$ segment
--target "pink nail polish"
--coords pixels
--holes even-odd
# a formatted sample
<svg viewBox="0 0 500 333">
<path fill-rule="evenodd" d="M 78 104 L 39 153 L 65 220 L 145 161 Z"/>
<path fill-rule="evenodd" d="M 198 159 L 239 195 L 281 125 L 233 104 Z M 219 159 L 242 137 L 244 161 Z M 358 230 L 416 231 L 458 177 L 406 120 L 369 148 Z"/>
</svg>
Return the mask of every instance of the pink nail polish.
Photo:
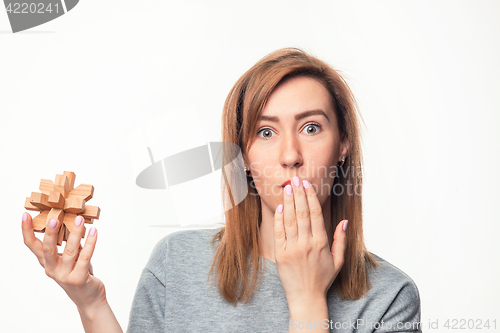
<svg viewBox="0 0 500 333">
<path fill-rule="evenodd" d="M 302 182 L 305 189 L 308 189 L 309 188 L 309 184 L 306 180 L 302 180 L 304 181 Z"/>
<path fill-rule="evenodd" d="M 50 228 L 55 228 L 57 224 L 57 221 L 55 219 L 51 219 L 49 223 Z"/>
<path fill-rule="evenodd" d="M 24 222 L 28 221 L 27 220 L 27 214 L 25 213 L 23 213 L 22 220 Z"/>
<path fill-rule="evenodd" d="M 75 224 L 76 226 L 80 226 L 82 221 L 82 218 L 79 216 L 78 215 L 75 219 Z"/>
<path fill-rule="evenodd" d="M 290 186 L 289 184 L 285 186 L 286 193 L 289 195 L 293 194 L 292 193 L 292 189 L 291 184 Z"/>
<path fill-rule="evenodd" d="M 346 220 L 343 225 L 343 231 L 347 231 L 346 230 L 348 224 L 348 220 Z"/>
<path fill-rule="evenodd" d="M 300 183 L 299 182 L 299 178 L 296 176 L 295 175 L 292 179 L 293 183 L 296 187 L 298 187 Z"/>
<path fill-rule="evenodd" d="M 96 232 L 96 228 L 94 227 L 92 227 L 89 233 L 90 236 L 94 236 Z"/>
<path fill-rule="evenodd" d="M 284 205 L 280 204 L 278 206 L 278 212 L 281 213 L 283 212 L 283 206 Z"/>
</svg>

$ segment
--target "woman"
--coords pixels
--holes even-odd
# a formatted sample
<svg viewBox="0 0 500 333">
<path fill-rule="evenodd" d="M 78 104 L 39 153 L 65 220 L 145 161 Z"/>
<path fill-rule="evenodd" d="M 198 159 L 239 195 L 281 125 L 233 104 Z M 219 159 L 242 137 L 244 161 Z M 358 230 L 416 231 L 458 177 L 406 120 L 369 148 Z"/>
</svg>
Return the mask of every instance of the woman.
<svg viewBox="0 0 500 333">
<path fill-rule="evenodd" d="M 218 230 L 208 229 L 176 232 L 167 236 L 157 244 L 140 278 L 130 315 L 128 332 L 198 332 L 221 331 L 284 332 L 290 330 L 358 332 L 420 332 L 420 302 L 418 289 L 410 277 L 384 260 L 365 250 L 362 230 L 361 155 L 356 102 L 347 84 L 339 74 L 324 62 L 298 49 L 286 48 L 274 52 L 261 59 L 238 80 L 227 97 L 222 116 L 223 141 L 237 144 L 241 148 L 249 193 L 242 202 L 226 211 L 226 225 Z M 43 243 L 34 236 L 30 216 L 26 213 L 23 217 L 23 233 L 26 245 L 36 254 L 47 275 L 60 284 L 78 307 L 86 332 L 122 332 L 106 300 L 104 284 L 92 275 L 90 263 L 97 236 L 96 230 L 92 228 L 80 253 L 79 242 L 84 232 L 81 221 L 77 220 L 62 255 L 57 254 L 56 237 L 60 221 L 49 221 Z M 233 182 L 241 172 L 240 167 L 225 171 L 224 179 Z"/>
</svg>

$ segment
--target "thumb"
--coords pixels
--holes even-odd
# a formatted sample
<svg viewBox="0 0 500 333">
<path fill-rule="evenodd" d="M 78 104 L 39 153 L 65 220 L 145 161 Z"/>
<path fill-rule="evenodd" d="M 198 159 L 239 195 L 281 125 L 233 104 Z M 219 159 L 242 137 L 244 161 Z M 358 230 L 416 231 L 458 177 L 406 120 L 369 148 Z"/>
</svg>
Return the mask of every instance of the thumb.
<svg viewBox="0 0 500 333">
<path fill-rule="evenodd" d="M 332 245 L 331 252 L 333 258 L 335 269 L 339 272 L 343 265 L 345 260 L 344 260 L 347 241 L 346 232 L 347 228 L 348 220 L 343 220 L 338 224 L 334 233 L 334 240 Z"/>
</svg>

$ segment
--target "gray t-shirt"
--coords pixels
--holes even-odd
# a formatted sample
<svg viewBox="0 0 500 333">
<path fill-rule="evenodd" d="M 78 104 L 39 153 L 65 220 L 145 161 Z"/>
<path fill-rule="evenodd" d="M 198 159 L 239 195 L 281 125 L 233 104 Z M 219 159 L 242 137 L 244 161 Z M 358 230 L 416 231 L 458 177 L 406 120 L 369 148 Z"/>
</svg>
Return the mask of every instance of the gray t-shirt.
<svg viewBox="0 0 500 333">
<path fill-rule="evenodd" d="M 201 229 L 175 232 L 164 237 L 155 247 L 148 262 L 141 275 L 131 309 L 127 333 L 144 332 L 151 333 L 162 332 L 288 332 L 289 322 L 289 312 L 285 294 L 278 273 L 277 264 L 265 258 L 262 281 L 246 304 L 239 303 L 235 306 L 220 295 L 215 285 L 213 275 L 207 284 L 208 273 L 213 260 L 214 250 L 210 243 L 211 238 L 218 229 Z M 322 327 L 330 327 L 330 332 L 421 332 L 420 319 L 420 299 L 417 287 L 411 278 L 403 272 L 380 257 L 375 256 L 381 265 L 377 270 L 369 270 L 369 278 L 372 286 L 367 295 L 358 300 L 341 300 L 334 287 L 329 290 L 327 297 L 330 322 L 317 322 Z M 297 327 L 304 327 L 315 323 L 291 322 Z"/>
</svg>

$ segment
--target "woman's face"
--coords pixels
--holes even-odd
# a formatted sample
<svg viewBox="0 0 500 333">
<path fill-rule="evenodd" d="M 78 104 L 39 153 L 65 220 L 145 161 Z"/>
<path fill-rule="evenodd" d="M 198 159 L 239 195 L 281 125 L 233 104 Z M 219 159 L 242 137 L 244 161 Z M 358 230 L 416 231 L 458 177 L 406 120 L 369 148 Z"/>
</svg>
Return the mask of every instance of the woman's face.
<svg viewBox="0 0 500 333">
<path fill-rule="evenodd" d="M 301 182 L 305 179 L 312 185 L 322 206 L 329 197 L 334 181 L 336 166 L 343 156 L 347 156 L 348 142 L 341 143 L 333 104 L 328 90 L 316 79 L 309 77 L 294 77 L 282 83 L 273 91 L 264 108 L 255 133 L 256 138 L 245 157 L 246 163 L 250 168 L 256 189 L 261 199 L 262 205 L 266 205 L 271 211 L 275 210 L 279 204 L 283 204 L 283 183 L 297 176 Z"/>
</svg>

